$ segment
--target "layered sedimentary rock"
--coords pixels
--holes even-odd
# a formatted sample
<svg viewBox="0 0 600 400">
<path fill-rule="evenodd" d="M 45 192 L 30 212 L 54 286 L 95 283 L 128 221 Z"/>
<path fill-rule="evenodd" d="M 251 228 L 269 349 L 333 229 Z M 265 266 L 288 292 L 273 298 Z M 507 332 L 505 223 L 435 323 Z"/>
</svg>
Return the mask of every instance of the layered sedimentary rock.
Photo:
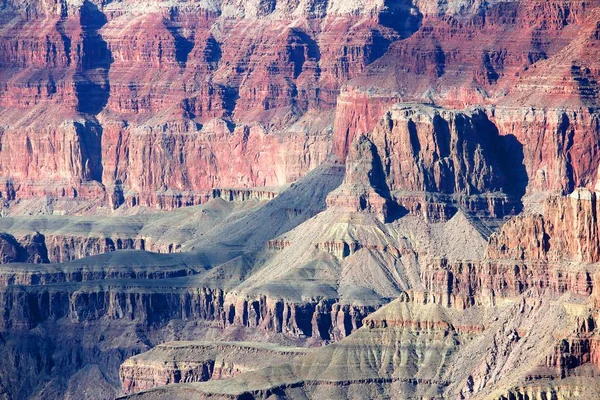
<svg viewBox="0 0 600 400">
<path fill-rule="evenodd" d="M 565 258 L 554 260 L 543 255 L 543 246 L 523 259 L 517 250 L 525 244 L 536 246 L 525 216 L 515 217 L 489 238 L 475 216 L 459 211 L 448 222 L 428 222 L 420 215 L 404 215 L 391 221 L 382 221 L 374 208 L 352 208 L 324 196 L 336 198 L 354 182 L 361 182 L 361 191 L 378 193 L 368 179 L 373 159 L 367 157 L 359 168 L 347 172 L 343 182 L 338 167 L 332 166 L 294 185 L 269 202 L 214 220 L 230 233 L 254 220 L 265 221 L 285 215 L 289 224 L 280 234 L 253 229 L 239 232 L 245 243 L 264 243 L 251 258 L 232 249 L 234 238 L 209 229 L 192 242 L 200 252 L 158 256 L 141 252 L 118 252 L 48 267 L 9 264 L 2 268 L 6 277 L 2 291 L 4 346 L 14 352 L 21 337 L 62 327 L 75 331 L 85 326 L 108 330 L 101 342 L 109 347 L 99 352 L 80 343 L 71 344 L 85 361 L 73 364 L 65 360 L 59 370 L 72 377 L 82 365 L 96 365 L 110 353 L 112 369 L 103 371 L 111 380 L 117 376 L 115 366 L 133 354 L 165 341 L 210 334 L 214 338 L 271 340 L 293 345 L 338 342 L 296 363 L 239 374 L 234 380 L 194 387 L 181 383 L 140 393 L 141 398 L 196 396 L 263 396 L 275 390 L 290 396 L 337 397 L 354 393 L 358 396 L 385 396 L 393 392 L 409 397 L 434 392 L 446 396 L 464 395 L 476 398 L 558 390 L 563 397 L 571 393 L 593 393 L 588 376 L 596 369 L 595 307 L 598 276 L 596 265 L 575 262 L 581 254 L 593 254 L 586 235 L 580 235 L 574 220 L 593 221 L 594 193 L 581 189 L 569 197 L 549 198 L 544 215 L 530 218 L 553 221 L 553 230 L 546 231 L 552 240 L 566 237 Z M 164 371 L 153 363 L 123 376 L 122 387 L 150 388 L 159 384 L 177 382 L 175 369 Z M 45 364 L 36 379 L 35 393 L 65 392 L 52 378 L 55 372 Z M 39 356 L 63 359 L 53 348 L 36 349 L 27 344 L 25 361 Z M 289 212 L 290 196 L 297 200 L 296 209 L 321 209 L 314 217 Z M 310 365 L 323 362 L 329 375 L 312 376 Z M 229 257 L 209 253 L 207 245 L 229 248 Z M 17 371 L 19 362 L 9 358 L 2 363 L 5 371 Z M 333 182 L 315 198 L 316 186 L 328 178 Z M 137 326 L 145 327 L 127 340 L 119 335 Z M 373 144 L 365 140 L 357 142 L 357 150 L 372 151 Z M 22 389 L 23 398 L 32 392 L 10 380 L 2 385 Z M 391 298 L 399 298 L 372 316 L 366 316 Z M 520 223 L 522 235 L 506 234 Z M 189 380 L 205 380 L 208 376 L 193 373 Z M 201 208 L 207 211 L 217 206 L 211 202 Z M 187 361 L 204 365 L 198 356 Z M 463 250 L 454 248 L 466 237 Z M 215 198 L 216 205 L 231 205 Z"/>
<path fill-rule="evenodd" d="M 599 4 L 595 1 L 278 1 L 150 3 L 136 0 L 102 3 L 86 1 L 77 3 L 5 2 L 0 12 L 0 190 L 4 217 L 0 219 L 0 351 L 0 394 L 13 398 L 114 398 L 120 391 L 134 398 L 339 398 L 597 398 L 598 350 L 598 148 L 598 88 Z M 278 361 L 278 366 L 249 368 L 250 354 Z M 193 339 L 216 341 L 199 346 L 160 343 Z M 278 347 L 262 344 L 223 345 L 223 341 L 277 342 Z M 297 350 L 296 346 L 325 346 L 316 350 Z M 180 210 L 148 213 L 153 208 Z"/>
<path fill-rule="evenodd" d="M 188 340 L 209 335 L 231 340 L 271 340 L 291 344 L 323 343 L 334 339 L 334 333 L 346 335 L 361 326 L 363 317 L 372 310 L 352 309 L 334 304 L 304 302 L 300 304 L 291 304 L 280 301 L 236 299 L 216 289 L 190 287 L 190 278 L 160 279 L 173 274 L 166 270 L 163 275 L 138 275 L 136 279 L 102 280 L 100 274 L 94 276 L 97 280 L 84 283 L 52 284 L 47 281 L 31 282 L 34 287 L 12 286 L 3 288 L 1 301 L 4 311 L 0 329 L 3 333 L 3 350 L 12 355 L 2 361 L 3 385 L 9 388 L 11 396 L 27 398 L 35 394 L 44 398 L 54 379 L 60 378 L 68 383 L 83 366 L 100 365 L 112 391 L 121 385 L 116 382 L 118 367 L 126 358 L 168 340 Z M 131 378 L 140 389 L 177 381 L 156 379 L 144 386 L 140 381 L 148 378 L 144 371 L 157 371 L 151 365 Z M 12 378 L 20 375 L 21 366 L 36 363 L 36 376 L 26 378 L 33 386 L 28 386 Z M 248 369 L 235 361 L 232 367 L 225 365 L 218 372 L 212 365 L 209 376 L 233 374 Z M 183 368 L 182 359 L 175 359 L 176 364 Z M 48 344 L 42 347 L 34 345 L 36 341 Z M 58 390 L 56 396 L 65 396 L 63 390 Z M 64 336 L 55 336 L 61 330 Z"/>
<path fill-rule="evenodd" d="M 148 352 L 127 360 L 120 368 L 120 375 L 123 382 L 123 393 L 132 393 L 158 386 L 176 383 L 200 382 L 212 379 L 222 379 L 232 377 L 244 372 L 250 371 L 260 368 L 262 363 L 273 366 L 287 362 L 296 357 L 306 354 L 307 349 L 240 342 L 211 343 L 207 342 L 173 342 L 159 345 Z"/>
<path fill-rule="evenodd" d="M 368 318 L 364 327 L 351 336 L 321 351 L 310 353 L 288 364 L 242 374 L 226 382 L 215 381 L 203 383 L 172 385 L 143 392 L 128 398 L 152 399 L 167 396 L 178 399 L 191 394 L 199 398 L 232 398 L 247 396 L 267 397 L 274 392 L 291 397 L 306 396 L 310 398 L 344 396 L 365 397 L 417 398 L 433 394 L 443 397 L 498 398 L 509 389 L 518 393 L 526 384 L 528 374 L 538 373 L 543 366 L 554 367 L 550 361 L 560 340 L 551 333 L 573 329 L 581 313 L 585 315 L 586 306 L 579 299 L 567 296 L 542 299 L 527 295 L 521 299 L 510 301 L 501 306 L 484 309 L 475 306 L 467 312 L 459 312 L 426 302 L 401 299 L 386 306 Z M 565 386 L 559 395 L 585 396 L 585 391 L 579 391 L 565 383 L 551 383 L 555 387 Z M 593 384 L 588 380 L 579 390 L 593 389 Z M 578 366 L 574 363 L 569 370 L 576 371 Z M 316 370 L 313 365 L 325 366 Z M 559 318 L 548 318 L 549 313 Z"/>
<path fill-rule="evenodd" d="M 521 145 L 511 136 L 500 135 L 498 129 L 482 109 L 451 111 L 420 105 L 397 105 L 391 107 L 377 125 L 366 136 L 372 143 L 373 158 L 377 164 L 370 174 L 371 184 L 386 192 L 385 196 L 399 207 L 411 213 L 424 216 L 428 220 L 447 220 L 459 209 L 493 218 L 501 218 L 521 210 L 520 199 L 525 192 L 527 177 L 523 162 Z M 356 155 L 350 150 L 346 160 L 350 168 L 356 168 L 362 156 Z M 347 174 L 346 180 L 354 179 L 352 175 Z"/>
<path fill-rule="evenodd" d="M 442 258 L 432 258 L 422 274 L 426 289 L 434 296 L 436 303 L 463 309 L 476 304 L 496 304 L 497 297 L 515 297 L 531 289 L 549 291 L 557 295 L 572 293 L 583 296 L 589 296 L 594 293 L 600 278 L 595 264 L 597 255 L 596 214 L 596 193 L 585 189 L 578 189 L 568 196 L 553 196 L 545 200 L 541 214 L 528 213 L 512 218 L 490 236 L 484 259 L 455 262 Z"/>
<path fill-rule="evenodd" d="M 361 327 L 363 318 L 376 308 L 372 307 L 337 303 L 334 299 L 294 301 L 263 296 L 253 298 L 209 287 L 203 287 L 192 277 L 203 269 L 179 260 L 179 265 L 171 265 L 172 259 L 151 258 L 142 265 L 92 267 L 78 265 L 57 267 L 55 271 L 27 271 L 31 268 L 16 266 L 2 270 L 2 306 L 5 311 L 1 323 L 4 331 L 31 329 L 48 321 L 66 319 L 74 323 L 91 322 L 106 322 L 124 319 L 146 324 L 157 322 L 164 323 L 174 319 L 182 319 L 188 321 L 213 321 L 216 326 L 223 328 L 230 326 L 247 327 L 265 332 L 282 333 L 289 337 L 303 340 L 310 339 L 317 343 L 338 339 Z M 135 260 L 136 254 L 130 253 L 123 257 Z M 126 265 L 126 260 L 112 260 L 119 261 Z"/>
<path fill-rule="evenodd" d="M 592 55 L 597 53 L 598 41 L 596 18 L 597 6 L 596 2 L 510 1 L 506 2 L 491 2 L 484 6 L 477 2 L 457 2 L 441 5 L 419 2 L 420 9 L 424 14 L 421 29 L 405 40 L 394 42 L 386 54 L 369 66 L 366 73 L 352 80 L 343 90 L 338 101 L 334 131 L 334 152 L 344 158 L 354 137 L 374 131 L 392 104 L 399 102 L 427 103 L 442 107 L 461 110 L 475 106 L 484 107 L 487 117 L 504 140 L 515 142 L 510 147 L 510 153 L 517 157 L 521 152 L 528 179 L 528 191 L 559 191 L 565 194 L 580 186 L 593 187 L 598 160 L 597 151 L 598 124 L 597 105 L 597 74 Z"/>
<path fill-rule="evenodd" d="M 368 2 L 238 4 L 135 6 L 131 4 L 62 3 L 54 9 L 37 2 L 24 9 L 19 2 L 9 2 L 2 13 L 2 110 L 4 198 L 13 199 L 38 195 L 99 198 L 112 207 L 143 204 L 167 209 L 202 202 L 213 187 L 265 186 L 291 182 L 320 163 L 331 149 L 330 131 L 334 130 L 333 151 L 343 159 L 354 137 L 373 130 L 392 104 L 399 101 L 425 102 L 452 108 L 490 105 L 487 116 L 502 136 L 512 134 L 524 146 L 523 163 L 535 189 L 571 191 L 574 187 L 588 185 L 597 163 L 596 150 L 581 148 L 585 142 L 592 145 L 597 134 L 597 114 L 591 109 L 597 101 L 597 73 L 592 55 L 597 45 L 596 2 L 527 2 L 451 2 L 443 6 L 431 1 L 403 2 L 396 4 Z M 339 99 L 336 94 L 350 80 Z M 580 146 L 570 149 L 574 139 Z"/>
<path fill-rule="evenodd" d="M 374 3 L 359 4 L 293 3 L 248 3 L 148 5 L 128 3 L 98 4 L 88 1 L 78 4 L 63 2 L 54 8 L 38 2 L 25 7 L 17 2 L 8 2 L 1 15 L 2 33 L 0 42 L 3 85 L 1 89 L 3 150 L 0 156 L 4 183 L 3 198 L 12 199 L 43 195 L 58 197 L 105 198 L 105 204 L 118 208 L 123 202 L 169 208 L 200 203 L 214 187 L 250 187 L 274 185 L 291 182 L 318 165 L 330 150 L 331 111 L 342 83 L 365 70 L 365 66 L 382 55 L 392 41 L 408 36 L 420 26 L 420 12 L 408 2 L 388 8 Z"/>
<path fill-rule="evenodd" d="M 487 252 L 489 257 L 499 259 L 539 260 L 548 263 L 573 262 L 584 263 L 595 263 L 599 262 L 598 221 L 598 192 L 580 188 L 576 190 L 567 197 L 554 196 L 545 201 L 542 214 L 524 215 L 510 221 L 493 237 Z"/>
</svg>

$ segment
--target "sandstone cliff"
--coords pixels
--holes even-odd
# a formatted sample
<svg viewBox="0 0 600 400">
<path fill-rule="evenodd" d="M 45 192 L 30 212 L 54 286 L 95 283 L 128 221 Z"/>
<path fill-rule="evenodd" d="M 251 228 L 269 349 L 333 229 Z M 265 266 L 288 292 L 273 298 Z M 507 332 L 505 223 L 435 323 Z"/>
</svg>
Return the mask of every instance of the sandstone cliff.
<svg viewBox="0 0 600 400">
<path fill-rule="evenodd" d="M 394 102 L 417 102 L 458 109 L 481 105 L 489 106 L 485 116 L 475 114 L 476 124 L 491 122 L 486 131 L 497 131 L 507 147 L 510 140 L 523 145 L 523 163 L 527 170 L 530 189 L 569 192 L 578 186 L 590 186 L 598 163 L 597 148 L 598 118 L 594 110 L 598 97 L 594 50 L 598 44 L 596 2 L 535 1 L 531 2 L 416 1 L 388 2 L 241 2 L 163 4 L 63 2 L 52 8 L 43 3 L 8 2 L 3 10 L 0 41 L 3 85 L 0 89 L 2 125 L 1 171 L 3 176 L 3 197 L 9 200 L 40 196 L 100 199 L 109 207 L 144 205 L 167 209 L 204 202 L 213 188 L 270 186 L 291 182 L 317 166 L 331 150 L 344 159 L 354 136 L 372 132 Z"/>
<path fill-rule="evenodd" d="M 1 172 L 4 178 L 2 194 L 7 200 L 37 196 L 93 198 L 102 197 L 112 206 L 145 204 L 165 209 L 200 203 L 213 188 L 266 186 L 291 182 L 322 162 L 330 150 L 331 111 L 342 83 L 365 70 L 365 66 L 382 55 L 393 41 L 408 36 L 419 27 L 421 13 L 407 1 L 391 7 L 375 2 L 356 4 L 341 2 L 237 2 L 183 4 L 60 2 L 53 8 L 40 1 L 25 5 L 11 0 L 2 10 L 0 43 L 3 84 L 0 90 L 2 125 Z"/>
<path fill-rule="evenodd" d="M 13 398 L 158 398 L 439 398 L 490 399 L 598 398 L 598 262 L 599 78 L 600 6 L 597 1 L 511 0 L 242 1 L 158 2 L 127 0 L 121 2 L 8 0 L 0 6 L 0 285 L 0 392 L 0 397 Z"/>
</svg>

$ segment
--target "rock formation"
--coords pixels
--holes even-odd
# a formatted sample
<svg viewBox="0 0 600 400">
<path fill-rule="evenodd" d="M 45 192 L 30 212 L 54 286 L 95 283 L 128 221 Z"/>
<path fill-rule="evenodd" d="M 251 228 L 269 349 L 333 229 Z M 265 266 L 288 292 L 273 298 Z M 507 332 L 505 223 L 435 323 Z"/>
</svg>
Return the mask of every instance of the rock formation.
<svg viewBox="0 0 600 400">
<path fill-rule="evenodd" d="M 125 3 L 99 4 L 88 1 L 78 4 L 63 2 L 52 8 L 41 2 L 25 6 L 17 2 L 7 3 L 2 12 L 3 27 L 0 42 L 3 86 L 0 90 L 3 144 L 0 159 L 6 189 L 1 192 L 8 200 L 44 195 L 56 197 L 103 198 L 110 207 L 142 204 L 162 208 L 173 208 L 202 202 L 208 192 L 215 187 L 249 187 L 278 185 L 295 180 L 322 162 L 330 148 L 331 111 L 342 82 L 364 71 L 365 66 L 384 53 L 392 41 L 403 38 L 418 29 L 420 18 L 417 9 L 408 3 L 381 10 L 377 4 L 329 4 L 317 1 L 298 3 L 244 3 L 160 5 Z"/>
<path fill-rule="evenodd" d="M 513 0 L 329 0 L 285 0 L 148 2 L 144 0 L 57 2 L 6 0 L 0 7 L 0 355 L 0 399 L 218 398 L 586 399 L 599 397 L 600 342 L 598 336 L 600 141 L 599 91 L 600 7 L 599 1 Z"/>
<path fill-rule="evenodd" d="M 174 342 L 158 345 L 150 351 L 128 359 L 120 368 L 121 379 L 124 383 L 123 388 L 124 393 L 132 393 L 158 386 L 175 383 L 201 382 L 211 379 L 223 379 L 231 377 L 260 368 L 262 363 L 266 366 L 273 366 L 287 362 L 296 357 L 306 354 L 309 349 L 273 346 L 267 344 L 236 342 L 210 343 L 196 342 Z"/>
</svg>

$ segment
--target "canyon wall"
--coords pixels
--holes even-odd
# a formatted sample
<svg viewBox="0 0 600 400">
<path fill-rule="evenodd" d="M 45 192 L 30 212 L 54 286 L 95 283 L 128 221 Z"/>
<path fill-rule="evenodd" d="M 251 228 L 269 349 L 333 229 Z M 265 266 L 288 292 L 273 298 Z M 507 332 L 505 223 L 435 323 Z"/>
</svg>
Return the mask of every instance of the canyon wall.
<svg viewBox="0 0 600 400">
<path fill-rule="evenodd" d="M 84 387 L 102 384 L 107 386 L 102 394 L 112 399 L 120 385 L 118 381 L 119 365 L 128 358 L 168 340 L 191 340 L 216 334 L 227 340 L 276 341 L 301 345 L 325 343 L 345 337 L 362 325 L 362 319 L 375 308 L 337 304 L 334 300 L 293 303 L 265 297 L 249 298 L 226 294 L 221 289 L 201 288 L 188 288 L 190 276 L 185 273 L 167 272 L 131 276 L 125 273 L 115 280 L 116 274 L 83 274 L 84 283 L 76 283 L 81 276 L 65 276 L 63 280 L 76 279 L 64 284 L 50 283 L 49 278 L 39 280 L 15 279 L 2 289 L 0 304 L 3 310 L 0 326 L 3 351 L 10 355 L 0 362 L 3 373 L 2 384 L 14 398 L 28 398 L 35 395 L 45 398 L 65 396 L 67 381 L 70 386 L 84 367 L 97 366 L 104 378 L 85 381 Z M 224 377 L 249 369 L 254 363 L 246 360 L 247 368 L 239 362 L 233 367 L 223 366 L 220 370 L 213 362 L 204 378 Z M 146 389 L 161 382 L 158 377 L 150 387 L 139 382 L 155 369 L 149 368 L 131 370 L 131 388 Z M 14 378 L 21 375 L 22 365 L 31 365 L 36 375 L 20 380 Z M 180 368 L 184 368 L 181 359 L 174 359 Z M 202 380 L 202 373 L 196 378 L 190 377 L 189 381 Z M 165 383 L 179 381 L 166 379 Z"/>
<path fill-rule="evenodd" d="M 477 2 L 457 2 L 444 5 L 416 2 L 424 14 L 421 28 L 410 37 L 393 43 L 385 54 L 368 66 L 366 73 L 352 79 L 343 87 L 338 100 L 334 127 L 333 152 L 344 159 L 355 137 L 369 134 L 387 118 L 386 114 L 394 104 L 427 104 L 452 110 L 481 108 L 490 122 L 488 130 L 496 131 L 504 138 L 507 150 L 515 157 L 523 153 L 519 163 L 525 166 L 528 193 L 546 191 L 568 194 L 578 187 L 594 188 L 598 163 L 598 72 L 594 58 L 598 47 L 597 2 L 531 1 L 490 2 L 484 6 Z M 407 118 L 418 124 L 419 117 Z"/>
<path fill-rule="evenodd" d="M 287 362 L 291 359 L 305 354 L 310 350 L 303 348 L 296 348 L 241 342 L 226 342 L 217 344 L 208 342 L 172 342 L 159 345 L 152 350 L 127 360 L 120 368 L 120 376 L 123 383 L 123 393 L 129 394 L 163 385 L 177 383 L 202 382 L 211 379 L 224 379 L 238 375 L 244 372 L 255 370 L 264 365 L 273 366 Z"/>
<path fill-rule="evenodd" d="M 455 109 L 477 106 L 489 107 L 485 113 L 499 136 L 521 144 L 530 190 L 571 192 L 575 187 L 592 185 L 598 162 L 598 119 L 594 107 L 598 100 L 597 75 L 592 51 L 598 44 L 595 3 L 545 1 L 523 2 L 451 2 L 445 5 L 424 1 L 344 3 L 297 2 L 149 5 L 126 2 L 105 4 L 87 1 L 81 4 L 60 3 L 54 8 L 41 3 L 8 2 L 1 15 L 2 85 L 0 89 L 2 148 L 0 155 L 3 195 L 8 201 L 36 196 L 101 199 L 110 207 L 144 205 L 166 209 L 202 203 L 213 188 L 272 186 L 294 181 L 324 160 L 330 152 L 343 160 L 355 136 L 372 132 L 394 103 L 419 102 Z"/>
<path fill-rule="evenodd" d="M 4 217 L 0 220 L 0 349 L 9 356 L 0 359 L 0 398 L 61 398 L 98 390 L 89 397 L 114 398 L 120 390 L 131 398 L 250 397 L 347 398 L 514 398 L 552 394 L 566 398 L 592 393 L 600 365 L 597 339 L 600 242 L 598 238 L 599 92 L 600 7 L 596 1 L 513 0 L 289 1 L 156 2 L 47 2 L 8 0 L 0 8 L 0 192 Z M 161 349 L 138 356 L 163 342 L 189 340 L 276 342 L 282 346 L 325 347 L 286 359 L 291 349 L 238 350 L 219 371 L 214 343 L 187 359 L 185 347 L 159 357 Z M 283 361 L 274 367 L 249 368 L 246 352 Z M 29 215 L 54 211 L 86 215 Z M 78 205 L 71 209 L 53 205 L 59 200 Z"/>
<path fill-rule="evenodd" d="M 384 53 L 392 41 L 408 36 L 419 27 L 420 15 L 408 1 L 390 8 L 374 3 L 359 5 L 314 2 L 298 4 L 281 2 L 269 4 L 224 2 L 218 6 L 201 4 L 153 5 L 122 3 L 103 4 L 86 1 L 81 4 L 62 2 L 51 8 L 43 3 L 10 2 L 2 9 L 0 38 L 2 86 L 0 90 L 2 146 L 0 154 L 0 172 L 3 177 L 2 197 L 11 200 L 36 196 L 102 198 L 113 208 L 124 204 L 171 208 L 203 202 L 213 188 L 271 186 L 294 181 L 322 162 L 331 148 L 332 111 L 342 82 L 364 71 L 365 66 Z"/>
<path fill-rule="evenodd" d="M 113 320 L 135 321 L 144 325 L 165 324 L 172 319 L 182 319 L 186 321 L 214 321 L 217 326 L 223 329 L 231 325 L 258 329 L 266 332 L 283 333 L 287 336 L 299 339 L 312 339 L 317 342 L 343 338 L 362 326 L 362 320 L 375 307 L 340 304 L 333 300 L 318 300 L 295 303 L 266 297 L 250 298 L 233 294 L 227 294 L 220 289 L 203 288 L 185 289 L 185 280 L 176 279 L 171 288 L 160 288 L 160 280 L 181 276 L 187 276 L 191 271 L 172 271 L 138 274 L 127 273 L 58 275 L 54 277 L 45 276 L 40 279 L 32 279 L 28 276 L 18 276 L 11 279 L 3 279 L 2 304 L 4 311 L 1 326 L 3 331 L 26 331 L 53 320 L 65 319 L 77 325 L 84 322 L 103 323 Z M 130 278 L 132 287 L 123 286 L 106 289 L 102 287 L 102 282 L 117 279 Z M 146 279 L 157 280 L 158 289 L 149 290 L 143 286 L 135 286 L 135 279 L 140 280 Z M 79 285 L 74 284 L 45 288 L 45 286 L 58 282 L 84 282 Z M 23 285 L 32 286 L 27 290 Z"/>
</svg>

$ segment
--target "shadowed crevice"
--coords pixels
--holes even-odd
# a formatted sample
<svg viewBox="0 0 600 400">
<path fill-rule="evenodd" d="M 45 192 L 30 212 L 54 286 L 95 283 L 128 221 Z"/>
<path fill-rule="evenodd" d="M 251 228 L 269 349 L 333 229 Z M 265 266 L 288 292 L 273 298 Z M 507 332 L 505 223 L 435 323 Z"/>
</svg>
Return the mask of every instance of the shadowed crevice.
<svg viewBox="0 0 600 400">
<path fill-rule="evenodd" d="M 82 43 L 76 48 L 79 56 L 79 63 L 74 77 L 75 83 L 75 91 L 77 98 L 77 110 L 85 117 L 85 122 L 76 122 L 75 126 L 80 142 L 82 165 L 82 179 L 87 180 L 94 180 L 98 182 L 102 182 L 103 167 L 102 162 L 102 138 L 103 128 L 96 117 L 107 105 L 110 94 L 109 72 L 112 61 L 112 55 L 107 43 L 98 31 L 108 22 L 106 16 L 100 11 L 96 5 L 86 0 L 80 8 L 80 22 L 82 30 Z"/>
<path fill-rule="evenodd" d="M 495 182 L 490 188 L 500 190 L 509 196 L 513 204 L 512 214 L 519 214 L 523 209 L 522 199 L 526 192 L 529 180 L 524 161 L 524 153 L 523 144 L 512 134 L 505 134 L 501 135 L 496 125 L 491 121 L 485 113 L 481 112 L 473 115 L 474 129 L 473 133 L 477 135 L 484 151 L 485 158 L 493 161 L 491 165 L 496 170 L 495 175 Z"/>
<path fill-rule="evenodd" d="M 571 154 L 571 150 L 573 146 L 574 130 L 571 126 L 570 120 L 566 113 L 562 113 L 561 120 L 558 128 L 558 132 L 561 141 L 563 150 L 558 156 L 564 157 L 564 162 L 566 183 L 563 189 L 565 194 L 571 193 L 575 188 L 575 176 Z"/>
<path fill-rule="evenodd" d="M 204 52 L 204 58 L 207 63 L 213 63 L 215 66 L 215 70 L 218 65 L 222 57 L 222 50 L 220 45 L 214 37 L 210 36 L 207 40 L 206 45 Z"/>
<path fill-rule="evenodd" d="M 288 57 L 293 66 L 294 71 L 293 78 L 297 79 L 304 69 L 304 64 L 308 61 L 313 61 L 317 66 L 321 58 L 321 52 L 318 44 L 312 37 L 302 30 L 296 29 L 292 29 L 289 39 L 288 46 Z M 317 75 L 320 75 L 320 70 L 317 70 Z"/>
<path fill-rule="evenodd" d="M 71 48 L 72 46 L 70 37 L 66 33 L 64 25 L 66 20 L 68 17 L 68 9 L 66 3 L 61 3 L 61 12 L 59 21 L 56 24 L 56 29 L 60 36 L 63 43 L 64 50 L 67 60 L 67 66 L 70 66 L 71 62 Z"/>
<path fill-rule="evenodd" d="M 83 178 L 87 180 L 93 180 L 98 182 L 102 182 L 102 176 L 103 172 L 101 143 L 103 131 L 102 126 L 94 116 L 82 123 L 80 122 L 75 122 L 76 131 L 79 136 L 83 169 Z"/>
<path fill-rule="evenodd" d="M 178 27 L 166 25 L 166 29 L 170 32 L 174 39 L 175 49 L 175 57 L 177 62 L 180 66 L 185 67 L 187 63 L 190 54 L 194 47 L 194 43 L 193 39 L 189 39 L 183 36 L 180 32 Z"/>
<path fill-rule="evenodd" d="M 422 24 L 423 14 L 409 0 L 391 1 L 387 0 L 382 10 L 378 15 L 378 22 L 381 27 L 389 28 L 395 32 L 396 38 L 401 40 L 409 37 L 419 30 Z M 378 29 L 371 30 L 371 39 L 367 49 L 366 60 L 368 65 L 383 56 L 388 50 L 394 39 L 390 37 Z"/>
<path fill-rule="evenodd" d="M 78 103 L 77 107 L 78 111 L 84 114 L 97 115 L 106 107 L 110 94 L 110 88 L 108 75 L 112 58 L 111 53 L 106 42 L 98 32 L 107 22 L 106 16 L 91 2 L 85 1 L 80 10 L 80 20 L 83 38 L 81 46 L 78 50 L 80 61 L 75 77 L 75 87 Z"/>
<path fill-rule="evenodd" d="M 238 99 L 239 99 L 239 88 L 232 86 L 223 86 L 222 89 L 223 102 L 223 106 L 226 116 L 232 117 L 235 111 Z"/>
<path fill-rule="evenodd" d="M 402 39 L 409 37 L 419 30 L 421 26 L 423 18 L 423 15 L 418 8 L 413 5 L 412 1 L 407 0 L 393 1 L 385 1 L 385 8 L 379 13 L 379 23 L 383 26 L 393 29 L 400 37 Z"/>
</svg>

